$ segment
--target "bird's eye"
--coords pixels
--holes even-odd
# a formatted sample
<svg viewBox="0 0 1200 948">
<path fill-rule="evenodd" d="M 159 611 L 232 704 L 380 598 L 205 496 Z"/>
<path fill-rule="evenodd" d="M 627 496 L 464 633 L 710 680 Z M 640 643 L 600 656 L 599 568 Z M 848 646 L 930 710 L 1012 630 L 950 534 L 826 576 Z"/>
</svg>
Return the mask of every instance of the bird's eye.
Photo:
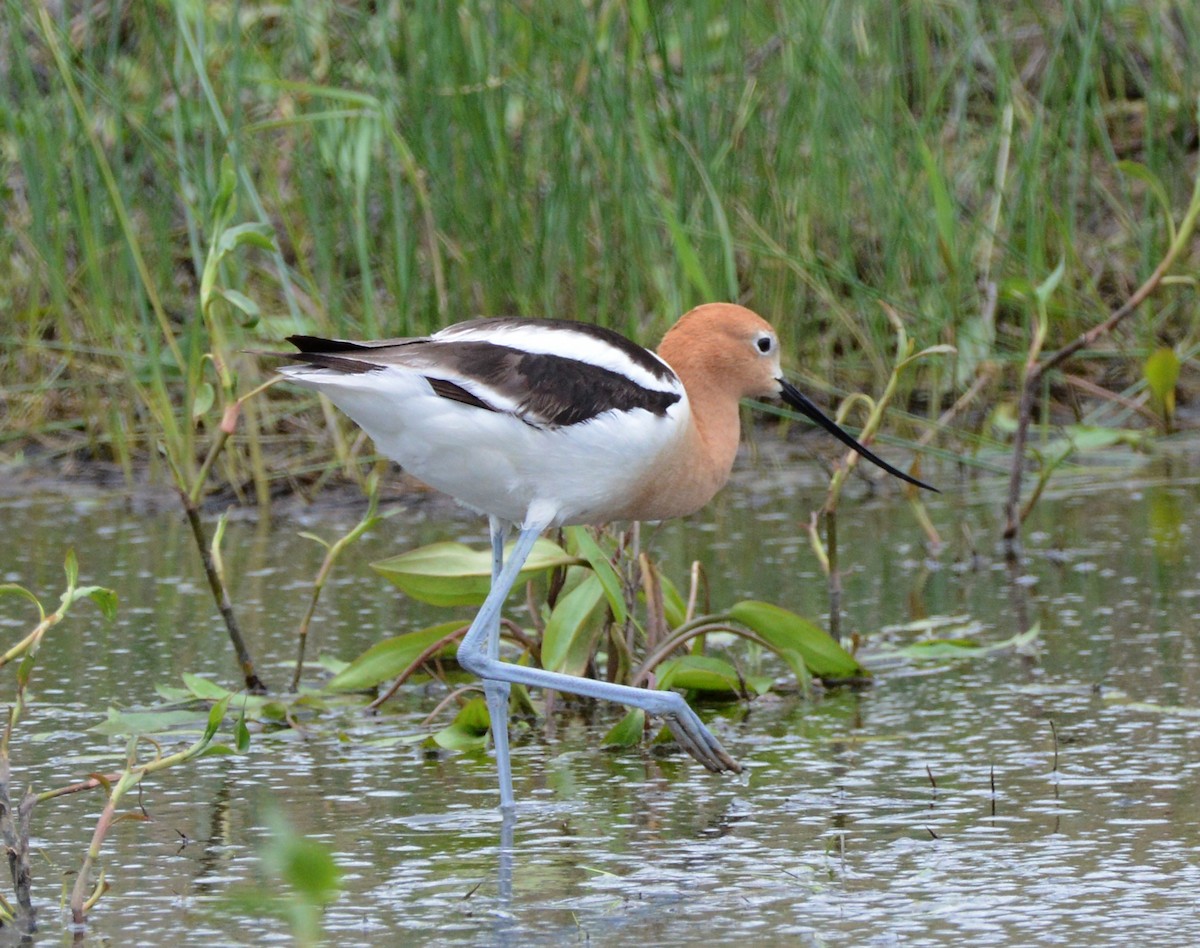
<svg viewBox="0 0 1200 948">
<path fill-rule="evenodd" d="M 766 334 L 762 334 L 756 341 L 756 346 L 759 352 L 763 354 L 768 354 L 772 352 L 775 346 L 775 341 L 773 336 Z"/>
</svg>

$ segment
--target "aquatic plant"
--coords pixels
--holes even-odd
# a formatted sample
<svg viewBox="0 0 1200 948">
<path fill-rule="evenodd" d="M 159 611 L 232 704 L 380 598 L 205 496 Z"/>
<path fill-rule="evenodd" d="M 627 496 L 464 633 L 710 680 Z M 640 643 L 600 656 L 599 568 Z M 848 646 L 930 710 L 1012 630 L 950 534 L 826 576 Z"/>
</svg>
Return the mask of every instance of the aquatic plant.
<svg viewBox="0 0 1200 948">
<path fill-rule="evenodd" d="M 0 584 L 0 595 L 17 595 L 35 604 L 40 620 L 29 633 L 0 656 L 0 669 L 16 662 L 14 697 L 0 739 L 0 834 L 7 850 L 16 906 L 0 895 L 0 924 L 11 923 L 27 934 L 36 929 L 36 911 L 32 897 L 33 875 L 29 847 L 33 811 L 38 804 L 55 798 L 101 788 L 107 796 L 68 900 L 73 922 L 80 926 L 107 889 L 103 869 L 94 880 L 92 870 L 97 865 L 108 830 L 120 819 L 145 819 L 145 810 L 118 812 L 126 795 L 151 775 L 226 748 L 213 742 L 228 708 L 229 696 L 215 702 L 204 715 L 201 734 L 178 752 L 163 754 L 160 744 L 147 735 L 179 724 L 178 716 L 168 717 L 159 714 L 125 715 L 113 710 L 99 732 L 129 736 L 122 768 L 110 773 L 93 772 L 80 782 L 38 792 L 27 781 L 21 801 L 15 807 L 12 778 L 13 735 L 27 708 L 27 689 L 46 635 L 66 617 L 74 603 L 90 598 L 110 621 L 116 615 L 117 597 L 112 590 L 95 585 L 79 586 L 77 561 L 72 551 L 65 559 L 66 587 L 57 610 L 48 614 L 38 597 L 20 584 Z M 234 735 L 239 750 L 248 746 L 248 734 L 239 718 Z M 149 760 L 140 756 L 143 743 L 154 749 Z M 189 723 L 194 723 L 195 715 L 188 714 Z"/>
</svg>

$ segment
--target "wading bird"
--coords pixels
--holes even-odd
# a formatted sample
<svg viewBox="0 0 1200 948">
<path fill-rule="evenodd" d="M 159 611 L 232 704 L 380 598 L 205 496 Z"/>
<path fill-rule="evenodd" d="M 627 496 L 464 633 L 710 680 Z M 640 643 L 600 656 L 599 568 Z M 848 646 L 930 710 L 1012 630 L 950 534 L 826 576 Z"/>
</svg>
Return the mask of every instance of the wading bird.
<svg viewBox="0 0 1200 948">
<path fill-rule="evenodd" d="M 361 342 L 290 336 L 299 352 L 287 355 L 298 363 L 279 370 L 292 382 L 324 393 L 373 438 L 379 450 L 421 480 L 489 517 L 492 548 L 492 586 L 457 651 L 460 666 L 482 678 L 491 720 L 503 811 L 510 813 L 514 804 L 508 745 L 508 701 L 511 682 L 635 706 L 664 719 L 680 745 L 713 773 L 741 769 L 680 695 L 571 676 L 499 661 L 500 610 L 538 536 L 550 527 L 627 520 L 657 520 L 688 515 L 705 505 L 728 480 L 740 438 L 739 401 L 744 398 L 780 398 L 889 473 L 923 488 L 927 485 L 881 460 L 832 421 L 782 376 L 778 338 L 769 323 L 742 306 L 716 303 L 689 310 L 665 335 L 656 354 L 607 329 L 570 321 L 497 318 L 466 321 L 424 338 Z M 503 542 L 513 525 L 519 532 L 506 563 Z"/>
</svg>

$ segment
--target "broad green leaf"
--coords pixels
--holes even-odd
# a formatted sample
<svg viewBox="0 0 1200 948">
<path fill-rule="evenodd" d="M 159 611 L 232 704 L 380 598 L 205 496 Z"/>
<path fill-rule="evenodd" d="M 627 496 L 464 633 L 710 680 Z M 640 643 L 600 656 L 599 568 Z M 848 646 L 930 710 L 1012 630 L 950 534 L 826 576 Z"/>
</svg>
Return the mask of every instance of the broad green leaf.
<svg viewBox="0 0 1200 948">
<path fill-rule="evenodd" d="M 72 588 L 76 586 L 78 579 L 78 562 L 73 548 L 67 550 L 64 565 L 64 570 L 66 575 L 68 588 Z"/>
<path fill-rule="evenodd" d="M 187 731 L 202 732 L 207 720 L 207 712 L 192 710 L 136 711 L 120 711 L 110 707 L 105 721 L 91 728 L 92 732 L 110 736 L 151 735 Z"/>
<path fill-rule="evenodd" d="M 1040 625 L 1035 623 L 1030 629 L 999 642 L 991 643 L 982 643 L 971 638 L 937 639 L 926 640 L 899 647 L 896 651 L 913 659 L 947 659 L 978 658 L 1006 649 L 1026 649 L 1040 636 Z"/>
<path fill-rule="evenodd" d="M 624 625 L 627 615 L 622 582 L 607 556 L 586 527 L 567 527 L 565 532 L 580 555 L 586 559 L 599 579 L 617 625 Z"/>
<path fill-rule="evenodd" d="M 110 589 L 98 586 L 89 586 L 76 589 L 76 598 L 83 597 L 89 597 L 101 611 L 105 618 L 110 621 L 116 618 L 118 604 L 118 598 L 116 593 Z"/>
<path fill-rule="evenodd" d="M 490 589 L 491 564 L 491 550 L 475 550 L 461 543 L 443 542 L 430 545 L 372 564 L 374 569 L 412 598 L 437 606 L 480 605 Z M 558 566 L 577 564 L 583 561 L 568 554 L 550 540 L 538 538 L 514 586 L 518 587 L 537 574 Z"/>
<path fill-rule="evenodd" d="M 230 693 L 223 698 L 217 701 L 210 710 L 207 724 L 204 735 L 204 740 L 211 740 L 215 735 L 223 720 L 231 698 L 234 696 Z"/>
<path fill-rule="evenodd" d="M 770 690 L 772 680 L 766 676 L 740 676 L 735 668 L 725 660 L 709 656 L 688 655 L 666 660 L 656 668 L 659 689 L 679 688 L 710 692 L 741 694 L 744 688 L 760 695 Z"/>
<path fill-rule="evenodd" d="M 200 752 L 199 757 L 225 756 L 236 756 L 240 750 L 223 743 L 210 743 Z"/>
<path fill-rule="evenodd" d="M 206 381 L 202 381 L 197 385 L 192 404 L 192 418 L 199 418 L 210 410 L 215 400 L 215 390 L 212 384 Z"/>
<path fill-rule="evenodd" d="M 239 291 L 231 289 L 218 289 L 217 293 L 230 304 L 243 313 L 244 318 L 238 322 L 244 328 L 253 328 L 258 322 L 261 311 L 257 302 Z"/>
<path fill-rule="evenodd" d="M 591 620 L 603 597 L 602 580 L 593 572 L 589 572 L 582 582 L 568 593 L 560 597 L 546 622 L 541 651 L 542 667 L 548 670 L 577 676 L 584 674 L 600 626 Z"/>
<path fill-rule="evenodd" d="M 234 731 L 237 752 L 245 752 L 249 748 L 251 741 L 250 733 L 246 724 L 246 711 L 244 706 L 235 724 Z"/>
<path fill-rule="evenodd" d="M 639 708 L 629 711 L 603 738 L 601 744 L 618 747 L 628 747 L 635 746 L 641 741 L 645 727 L 645 711 Z"/>
<path fill-rule="evenodd" d="M 1143 365 L 1143 374 L 1155 405 L 1168 422 L 1173 416 L 1175 407 L 1175 392 L 1181 369 L 1180 359 L 1173 349 L 1164 347 L 1156 349 Z"/>
<path fill-rule="evenodd" d="M 422 652 L 463 625 L 461 621 L 452 621 L 393 637 L 376 643 L 348 664 L 323 686 L 322 692 L 349 692 L 369 689 L 394 678 L 410 666 Z"/>
<path fill-rule="evenodd" d="M 484 699 L 475 697 L 458 714 L 452 723 L 431 737 L 441 747 L 451 750 L 470 751 L 483 749 L 486 745 L 490 721 L 488 710 Z"/>
<path fill-rule="evenodd" d="M 181 676 L 185 686 L 193 697 L 211 701 L 220 701 L 229 697 L 232 693 L 227 689 L 209 680 L 193 674 L 186 673 Z"/>
<path fill-rule="evenodd" d="M 687 605 L 686 601 L 672 581 L 662 571 L 657 571 L 657 578 L 660 584 L 663 600 L 665 618 L 669 627 L 678 628 L 686 622 Z"/>
<path fill-rule="evenodd" d="M 837 679 L 862 676 L 867 673 L 863 667 L 821 628 L 796 614 L 769 603 L 747 600 L 735 604 L 729 611 L 730 618 L 758 634 L 783 658 L 791 664 L 798 677 L 804 678 L 804 672 L 796 666 L 799 662 L 809 672 L 817 677 Z"/>
</svg>

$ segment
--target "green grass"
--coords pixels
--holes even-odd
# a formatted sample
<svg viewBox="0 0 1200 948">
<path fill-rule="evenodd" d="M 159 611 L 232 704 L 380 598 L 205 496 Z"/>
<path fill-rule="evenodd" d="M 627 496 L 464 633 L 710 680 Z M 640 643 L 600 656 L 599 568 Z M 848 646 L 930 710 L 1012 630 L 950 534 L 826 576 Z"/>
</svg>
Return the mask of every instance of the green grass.
<svg viewBox="0 0 1200 948">
<path fill-rule="evenodd" d="M 896 307 L 918 345 L 957 344 L 958 359 L 929 360 L 904 378 L 901 398 L 932 417 L 968 386 L 985 364 L 1023 361 L 1035 312 L 1031 291 L 1063 260 L 1067 273 L 1053 301 L 1050 348 L 1097 321 L 1153 270 L 1169 239 L 1162 196 L 1179 216 L 1195 173 L 1200 57 L 1200 6 L 1188 0 L 1077 2 L 692 2 L 293 4 L 138 3 L 89 6 L 54 23 L 63 62 L 57 62 L 34 3 L 6 0 L 0 34 L 0 399 L 0 458 L 28 444 L 131 464 L 154 460 L 162 423 L 150 403 L 193 404 L 197 355 L 213 345 L 197 304 L 210 212 L 226 153 L 239 173 L 240 217 L 273 225 L 280 252 L 254 250 L 225 260 L 221 282 L 256 300 L 264 318 L 246 329 L 228 311 L 229 350 L 271 347 L 289 331 L 368 336 L 418 334 L 476 314 L 550 315 L 606 323 L 651 344 L 682 310 L 707 299 L 739 299 L 779 325 L 799 373 L 819 386 L 879 390 L 892 366 L 892 334 L 879 302 Z M 1115 385 L 1136 377 L 1141 358 L 1160 342 L 1194 352 L 1199 334 L 1195 285 L 1185 281 L 1156 298 L 1120 336 L 1121 358 L 1100 364 L 1096 376 Z M 268 448 L 285 411 L 313 402 L 276 392 L 252 419 Z M 233 356 L 241 392 L 265 374 L 252 356 Z M 227 483 L 244 484 L 245 450 L 221 468 Z M 1149 175 L 1121 173 L 1123 160 L 1139 161 Z"/>
</svg>

